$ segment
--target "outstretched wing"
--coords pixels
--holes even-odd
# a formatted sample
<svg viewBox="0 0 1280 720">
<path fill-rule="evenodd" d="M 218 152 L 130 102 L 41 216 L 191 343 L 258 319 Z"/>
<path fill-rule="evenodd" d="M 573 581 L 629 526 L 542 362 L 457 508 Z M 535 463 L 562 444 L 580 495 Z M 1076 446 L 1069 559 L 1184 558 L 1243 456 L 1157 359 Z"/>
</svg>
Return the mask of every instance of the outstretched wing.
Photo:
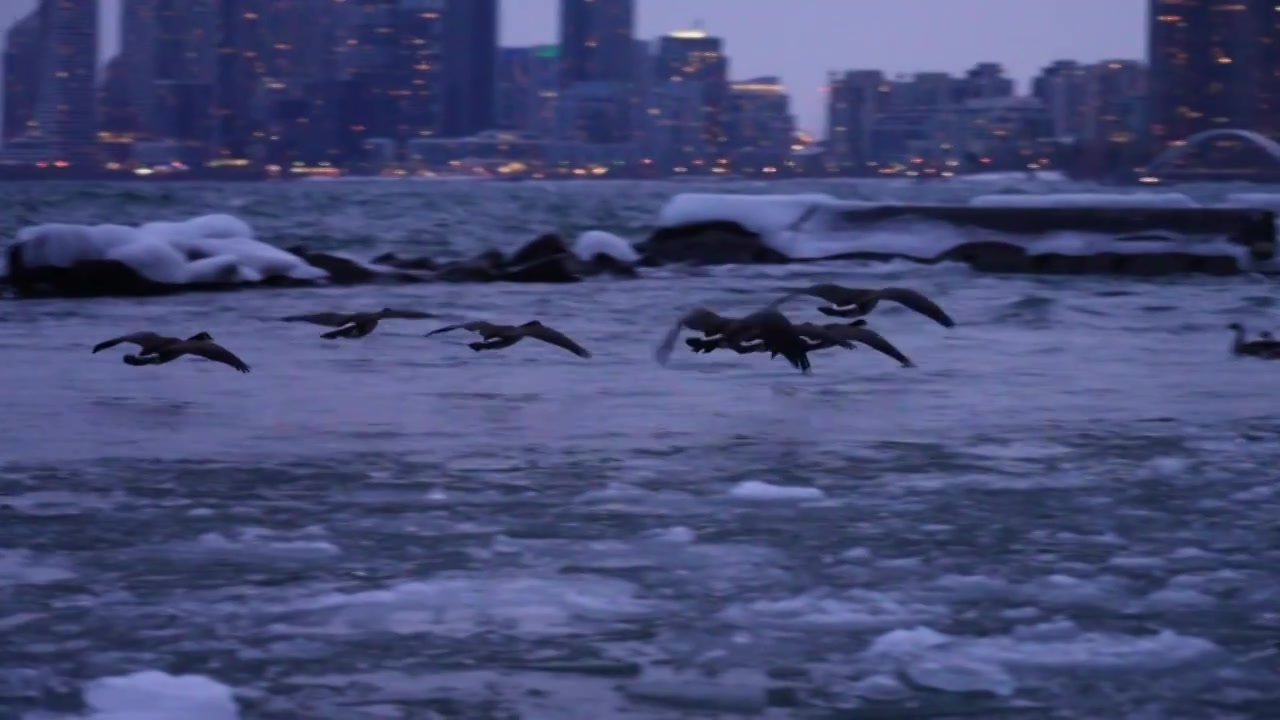
<svg viewBox="0 0 1280 720">
<path fill-rule="evenodd" d="M 426 334 L 425 337 L 429 337 L 437 334 L 456 330 L 463 329 L 483 334 L 483 329 L 493 327 L 491 324 L 481 321 L 470 321 L 466 322 L 448 325 L 432 331 Z"/>
<path fill-rule="evenodd" d="M 234 354 L 216 343 L 208 342 L 200 342 L 190 343 L 184 342 L 166 349 L 165 354 L 174 353 L 194 355 L 204 358 L 208 360 L 225 364 L 243 373 L 250 373 L 250 367 Z"/>
<path fill-rule="evenodd" d="M 336 339 L 342 337 L 351 333 L 358 325 L 354 323 L 349 323 L 351 324 L 344 325 L 334 330 L 328 331 L 319 335 L 323 339 Z"/>
<path fill-rule="evenodd" d="M 868 291 L 861 289 L 844 287 L 839 285 L 828 283 L 821 283 L 802 288 L 795 288 L 771 304 L 771 307 L 776 307 L 796 297 L 805 296 L 819 298 L 840 307 L 853 304 L 866 295 Z"/>
<path fill-rule="evenodd" d="M 677 319 L 655 349 L 655 360 L 660 364 L 665 366 L 668 362 L 681 330 L 684 326 L 685 316 L 680 317 L 682 318 Z"/>
<path fill-rule="evenodd" d="M 99 343 L 93 347 L 92 352 L 96 354 L 98 352 L 126 342 L 132 343 L 144 348 L 146 344 L 155 342 L 164 338 L 155 332 L 146 331 L 142 331 L 121 336 Z"/>
<path fill-rule="evenodd" d="M 289 316 L 281 319 L 287 322 L 305 322 L 333 327 L 342 327 L 352 322 L 353 315 L 349 313 L 341 313 L 326 312 L 319 313 Z"/>
<path fill-rule="evenodd" d="M 795 326 L 795 332 L 807 339 L 825 342 L 851 350 L 855 347 L 848 337 L 848 333 L 844 326 L 832 328 L 812 323 L 803 323 Z"/>
<path fill-rule="evenodd" d="M 582 358 L 588 358 L 592 356 L 590 352 L 562 333 L 552 328 L 540 324 L 539 325 L 522 328 L 521 332 L 526 337 L 537 339 L 547 343 L 552 344 L 567 350 Z"/>
<path fill-rule="evenodd" d="M 915 367 L 914 363 L 891 343 L 877 332 L 865 327 L 847 327 L 840 333 L 896 360 L 904 367 Z"/>
<path fill-rule="evenodd" d="M 435 314 L 418 311 L 387 308 L 383 310 L 381 314 L 384 318 L 395 319 L 426 319 L 439 317 Z"/>
<path fill-rule="evenodd" d="M 955 322 L 942 308 L 921 293 L 907 288 L 888 287 L 880 290 L 875 294 L 881 299 L 894 302 L 925 316 L 945 327 L 955 327 Z"/>
</svg>

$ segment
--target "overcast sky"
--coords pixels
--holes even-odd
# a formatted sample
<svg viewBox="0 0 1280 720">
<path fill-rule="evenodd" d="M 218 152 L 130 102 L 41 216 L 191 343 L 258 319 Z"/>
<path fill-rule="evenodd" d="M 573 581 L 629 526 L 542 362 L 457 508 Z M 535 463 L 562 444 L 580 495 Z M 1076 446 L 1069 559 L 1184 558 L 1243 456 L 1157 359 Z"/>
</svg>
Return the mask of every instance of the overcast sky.
<svg viewBox="0 0 1280 720">
<path fill-rule="evenodd" d="M 651 38 L 701 21 L 707 31 L 725 38 L 731 76 L 738 79 L 770 74 L 781 76 L 793 96 L 793 107 L 802 127 L 821 133 L 824 128 L 821 87 L 829 70 L 876 68 L 896 73 L 938 70 L 959 73 L 980 61 L 1000 61 L 1023 88 L 1039 69 L 1054 60 L 1142 59 L 1145 55 L 1147 0 L 637 0 L 637 37 Z M 502 0 L 501 43 L 510 46 L 556 42 L 558 0 Z M 102 40 L 104 57 L 118 50 L 120 0 L 102 0 Z M 5 28 L 36 5 L 36 0 L 0 0 L 0 26 Z"/>
</svg>

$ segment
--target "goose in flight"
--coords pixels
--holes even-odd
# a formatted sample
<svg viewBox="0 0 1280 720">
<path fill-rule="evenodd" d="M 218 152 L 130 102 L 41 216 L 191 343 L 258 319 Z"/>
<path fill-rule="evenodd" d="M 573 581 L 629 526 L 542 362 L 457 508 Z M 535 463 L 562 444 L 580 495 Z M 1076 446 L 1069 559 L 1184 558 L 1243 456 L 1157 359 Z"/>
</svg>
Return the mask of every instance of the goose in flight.
<svg viewBox="0 0 1280 720">
<path fill-rule="evenodd" d="M 674 348 L 675 342 L 683 328 L 702 333 L 705 338 L 723 334 L 743 319 L 720 315 L 704 307 L 697 307 L 687 312 L 678 319 L 671 329 L 659 344 L 655 352 L 655 358 L 659 364 L 666 365 Z"/>
<path fill-rule="evenodd" d="M 171 362 L 185 355 L 190 355 L 225 364 L 243 373 L 250 373 L 250 367 L 234 354 L 211 340 L 185 340 L 166 345 L 150 354 L 142 355 L 125 355 L 122 360 L 127 364 L 134 366 L 161 365 Z"/>
<path fill-rule="evenodd" d="M 895 346 L 877 332 L 865 326 L 865 320 L 856 320 L 851 323 L 832 323 L 819 325 L 811 323 L 800 323 L 795 325 L 796 331 L 807 340 L 807 352 L 841 346 L 827 338 L 833 336 L 865 345 L 899 362 L 903 368 L 915 368 L 915 364 Z M 720 338 L 703 339 L 691 338 L 685 341 L 695 352 L 708 353 L 721 347 L 729 349 L 741 354 L 770 351 L 763 343 L 726 343 Z"/>
<path fill-rule="evenodd" d="M 481 321 L 473 321 L 445 326 L 426 334 L 427 337 L 459 329 L 465 329 L 481 336 L 483 341 L 468 343 L 468 347 L 475 351 L 496 350 L 512 346 L 526 338 L 536 339 L 559 347 L 586 359 L 592 356 L 590 352 L 565 335 L 535 320 L 519 325 L 502 325 Z"/>
<path fill-rule="evenodd" d="M 391 308 L 384 308 L 375 312 L 341 313 L 327 312 L 290 316 L 281 319 L 287 322 L 305 322 L 337 328 L 320 336 L 326 339 L 346 338 L 351 339 L 364 337 L 373 332 L 378 326 L 380 321 L 386 319 L 420 319 L 435 318 L 433 314 L 409 310 L 399 310 Z"/>
<path fill-rule="evenodd" d="M 1235 332 L 1231 348 L 1234 355 L 1241 356 L 1257 357 L 1267 359 L 1280 359 L 1280 342 L 1270 337 L 1270 333 L 1263 333 L 1262 339 L 1247 341 L 1245 328 L 1239 323 L 1231 323 L 1227 328 Z"/>
<path fill-rule="evenodd" d="M 889 287 L 877 289 L 851 288 L 829 283 L 822 283 L 803 288 L 794 289 L 777 302 L 780 304 L 798 296 L 812 296 L 832 303 L 833 307 L 818 307 L 819 312 L 832 317 L 859 317 L 871 313 L 882 300 L 894 302 L 927 317 L 947 328 L 956 326 L 954 320 L 939 306 L 921 293 L 907 288 Z"/>
<path fill-rule="evenodd" d="M 812 367 L 807 355 L 809 344 L 790 320 L 776 308 L 779 303 L 775 302 L 744 317 L 738 318 L 725 318 L 703 308 L 696 309 L 680 317 L 659 344 L 654 356 L 660 364 L 666 364 L 682 328 L 701 330 L 705 336 L 716 336 L 730 347 L 758 341 L 776 355 L 781 355 L 794 367 L 807 374 Z M 830 333 L 820 327 L 810 330 L 819 339 L 847 348 L 853 348 L 852 343 L 836 334 Z"/>
<path fill-rule="evenodd" d="M 196 341 L 212 341 L 213 337 L 208 333 L 203 331 L 183 340 L 182 338 L 164 336 L 148 331 L 141 331 L 128 334 L 98 343 L 91 349 L 94 354 L 122 343 L 132 343 L 140 348 L 138 355 L 148 355 L 153 354 L 166 347 L 178 343 Z"/>
</svg>

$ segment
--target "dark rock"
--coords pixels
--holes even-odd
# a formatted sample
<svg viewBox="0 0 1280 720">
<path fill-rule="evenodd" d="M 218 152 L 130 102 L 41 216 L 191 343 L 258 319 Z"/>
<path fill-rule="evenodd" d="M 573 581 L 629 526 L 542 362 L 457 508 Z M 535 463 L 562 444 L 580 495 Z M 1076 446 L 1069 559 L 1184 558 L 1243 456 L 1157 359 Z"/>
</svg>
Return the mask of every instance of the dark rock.
<svg viewBox="0 0 1280 720">
<path fill-rule="evenodd" d="M 420 257 L 404 258 L 389 252 L 378 256 L 371 260 L 371 264 L 382 265 L 399 269 L 418 271 L 436 271 L 440 266 L 433 259 L 425 256 Z"/>
<path fill-rule="evenodd" d="M 789 258 L 768 246 L 760 235 L 733 221 L 713 221 L 663 228 L 658 230 L 636 247 L 643 257 L 642 265 L 651 266 L 675 263 L 686 263 L 699 265 L 752 264 L 780 264 L 790 262 Z"/>
<path fill-rule="evenodd" d="M 488 250 L 471 259 L 446 263 L 439 266 L 436 271 L 436 279 L 448 282 L 491 282 L 497 280 L 502 271 L 506 256 L 499 250 Z"/>
<path fill-rule="evenodd" d="M 567 255 L 559 255 L 546 258 L 523 265 L 505 268 L 498 276 L 497 280 L 506 282 L 529 283 L 554 283 L 558 284 L 578 282 L 582 280 L 575 267 L 576 263 L 572 257 Z"/>
<path fill-rule="evenodd" d="M 943 260 L 963 262 L 980 271 L 1000 273 L 1021 273 L 1030 271 L 1030 259 L 1025 250 L 1021 247 L 1007 243 L 985 241 L 979 242 L 965 243 L 954 247 L 942 254 L 938 259 Z"/>
<path fill-rule="evenodd" d="M 506 261 L 507 266 L 524 266 L 553 257 L 572 254 L 570 250 L 561 237 L 556 234 L 544 234 L 526 244 L 510 256 Z"/>
<path fill-rule="evenodd" d="M 299 247 L 288 249 L 309 264 L 327 272 L 331 283 L 339 285 L 350 285 L 371 283 L 379 279 L 379 273 L 353 260 L 346 258 L 321 252 L 311 252 Z"/>
</svg>

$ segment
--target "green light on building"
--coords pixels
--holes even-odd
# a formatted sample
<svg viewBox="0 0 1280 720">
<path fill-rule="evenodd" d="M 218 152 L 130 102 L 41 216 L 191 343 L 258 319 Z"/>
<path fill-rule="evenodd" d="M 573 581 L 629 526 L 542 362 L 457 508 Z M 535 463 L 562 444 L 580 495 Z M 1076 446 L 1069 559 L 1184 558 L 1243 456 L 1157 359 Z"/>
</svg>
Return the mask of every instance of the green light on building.
<svg viewBox="0 0 1280 720">
<path fill-rule="evenodd" d="M 534 49 L 533 53 L 535 57 L 542 58 L 560 58 L 560 50 L 559 46 L 549 46 L 539 46 Z"/>
</svg>

